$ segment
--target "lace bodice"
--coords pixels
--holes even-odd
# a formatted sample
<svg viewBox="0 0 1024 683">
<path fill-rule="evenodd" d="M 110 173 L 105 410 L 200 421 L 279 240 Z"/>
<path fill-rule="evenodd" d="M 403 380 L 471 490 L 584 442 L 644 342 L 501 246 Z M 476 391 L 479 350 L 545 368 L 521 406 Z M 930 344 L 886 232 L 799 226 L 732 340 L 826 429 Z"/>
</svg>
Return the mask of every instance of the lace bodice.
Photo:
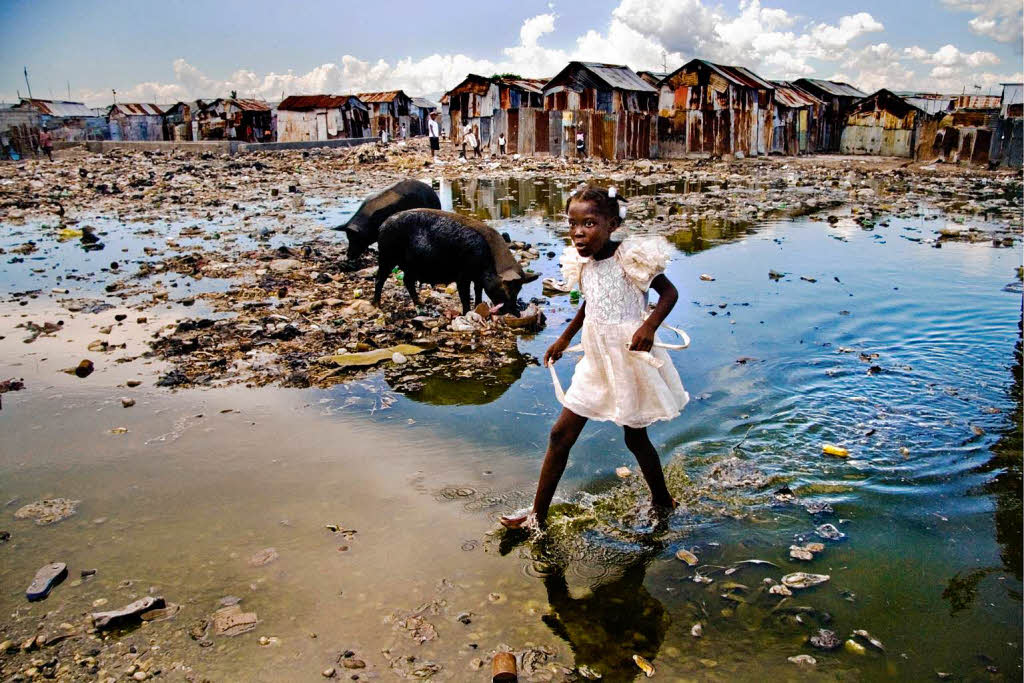
<svg viewBox="0 0 1024 683">
<path fill-rule="evenodd" d="M 627 278 L 618 259 L 613 256 L 602 260 L 589 260 L 582 269 L 581 278 L 581 289 L 587 304 L 587 320 L 602 323 L 642 322 L 647 305 L 647 292 L 641 290 Z"/>
<path fill-rule="evenodd" d="M 573 247 L 566 247 L 562 254 L 561 263 L 564 280 L 571 285 L 578 285 L 587 302 L 587 320 L 605 323 L 633 322 L 642 320 L 647 306 L 647 292 L 652 280 L 665 269 L 671 249 L 664 238 L 648 238 L 625 239 L 613 256 L 599 261 L 581 257 Z"/>
</svg>

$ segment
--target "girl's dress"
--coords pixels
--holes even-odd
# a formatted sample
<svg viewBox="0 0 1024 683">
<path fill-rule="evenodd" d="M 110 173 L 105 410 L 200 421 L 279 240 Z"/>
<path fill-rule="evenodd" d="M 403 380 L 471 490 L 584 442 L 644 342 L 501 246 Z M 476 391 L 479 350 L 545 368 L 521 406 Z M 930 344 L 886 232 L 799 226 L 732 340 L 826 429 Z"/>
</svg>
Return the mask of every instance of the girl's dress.
<svg viewBox="0 0 1024 683">
<path fill-rule="evenodd" d="M 690 399 L 665 349 L 654 347 L 649 355 L 628 350 L 634 334 L 645 318 L 648 304 L 648 289 L 653 279 L 665 269 L 671 250 L 664 238 L 631 238 L 623 241 L 612 256 L 601 260 L 581 257 L 573 246 L 566 247 L 561 259 L 563 277 L 567 284 L 578 285 L 586 303 L 586 314 L 582 330 L 583 357 L 576 365 L 570 388 L 565 392 L 563 406 L 581 416 L 636 428 L 645 427 L 657 421 L 671 419 L 678 415 Z"/>
</svg>

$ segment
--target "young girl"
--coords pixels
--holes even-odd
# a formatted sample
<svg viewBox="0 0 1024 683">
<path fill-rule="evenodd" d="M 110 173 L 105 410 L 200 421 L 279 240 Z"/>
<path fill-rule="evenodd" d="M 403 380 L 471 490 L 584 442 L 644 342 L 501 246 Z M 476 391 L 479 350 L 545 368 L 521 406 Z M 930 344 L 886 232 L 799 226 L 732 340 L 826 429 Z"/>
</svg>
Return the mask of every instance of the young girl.
<svg viewBox="0 0 1024 683">
<path fill-rule="evenodd" d="M 670 251 L 663 239 L 610 240 L 612 232 L 620 226 L 624 215 L 614 188 L 606 190 L 589 185 L 569 198 L 566 208 L 573 247 L 566 247 L 561 260 L 564 278 L 570 284 L 578 283 L 585 300 L 563 334 L 548 348 L 544 356 L 545 366 L 559 359 L 581 327 L 584 356 L 577 364 L 569 390 L 564 395 L 563 410 L 552 428 L 532 509 L 501 517 L 501 523 L 508 528 L 545 524 L 548 510 L 571 449 L 588 419 L 612 421 L 623 427 L 626 446 L 635 456 L 657 509 L 668 510 L 676 505 L 666 486 L 658 454 L 648 438 L 646 427 L 656 421 L 673 419 L 690 400 L 665 350 L 654 347 L 656 330 L 667 317 L 679 297 L 676 289 L 663 273 Z M 646 318 L 648 288 L 659 293 L 658 303 Z"/>
</svg>

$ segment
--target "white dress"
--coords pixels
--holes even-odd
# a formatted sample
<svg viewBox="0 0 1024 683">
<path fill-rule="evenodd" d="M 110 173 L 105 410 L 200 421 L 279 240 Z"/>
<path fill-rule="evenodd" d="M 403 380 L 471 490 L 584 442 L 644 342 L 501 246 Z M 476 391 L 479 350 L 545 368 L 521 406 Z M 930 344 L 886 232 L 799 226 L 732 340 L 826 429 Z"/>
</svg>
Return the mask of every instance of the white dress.
<svg viewBox="0 0 1024 683">
<path fill-rule="evenodd" d="M 624 240 L 611 258 L 599 260 L 581 257 L 573 246 L 566 247 L 561 259 L 563 277 L 567 284 L 578 285 L 586 303 L 586 313 L 582 330 L 583 357 L 576 365 L 570 388 L 565 392 L 563 406 L 581 416 L 636 428 L 645 427 L 659 420 L 668 420 L 677 416 L 690 399 L 665 349 L 654 347 L 650 355 L 662 363 L 652 363 L 649 355 L 628 350 L 634 334 L 645 318 L 650 283 L 666 267 L 671 247 L 661 238 L 636 238 Z"/>
</svg>

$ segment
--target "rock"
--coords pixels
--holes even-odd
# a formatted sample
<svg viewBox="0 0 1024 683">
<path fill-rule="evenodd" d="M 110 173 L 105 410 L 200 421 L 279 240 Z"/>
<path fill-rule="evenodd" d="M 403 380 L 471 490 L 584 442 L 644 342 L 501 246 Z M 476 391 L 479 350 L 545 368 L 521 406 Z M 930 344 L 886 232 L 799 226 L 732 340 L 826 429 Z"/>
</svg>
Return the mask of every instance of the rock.
<svg viewBox="0 0 1024 683">
<path fill-rule="evenodd" d="M 134 406 L 136 402 L 135 399 L 127 397 L 121 397 L 121 403 L 124 408 L 128 408 Z"/>
<path fill-rule="evenodd" d="M 392 361 L 396 364 L 403 364 L 408 362 L 408 357 L 397 351 L 392 354 Z"/>
<path fill-rule="evenodd" d="M 257 567 L 265 566 L 278 559 L 279 555 L 275 548 L 271 547 L 268 547 L 252 555 L 249 560 L 250 566 Z"/>
<path fill-rule="evenodd" d="M 615 471 L 616 475 L 620 478 L 628 478 L 632 473 L 628 467 L 622 466 L 621 467 L 617 467 Z"/>
<path fill-rule="evenodd" d="M 834 525 L 826 523 L 817 527 L 815 531 L 821 537 L 827 540 L 840 540 L 845 538 L 845 534 L 839 531 Z"/>
<path fill-rule="evenodd" d="M 18 519 L 34 519 L 38 525 L 46 525 L 58 522 L 75 514 L 77 506 L 81 501 L 61 498 L 56 498 L 33 502 L 18 509 L 13 515 Z"/>
<path fill-rule="evenodd" d="M 94 627 L 98 629 L 110 628 L 119 624 L 141 618 L 141 614 L 152 609 L 161 609 L 166 606 L 163 598 L 156 596 L 149 596 L 137 600 L 117 610 L 92 613 L 91 616 Z"/>
<path fill-rule="evenodd" d="M 692 637 L 698 638 L 703 637 L 703 628 L 702 624 L 698 622 L 694 624 L 691 628 L 690 632 Z"/>
<path fill-rule="evenodd" d="M 324 678 L 333 678 L 336 674 L 336 670 L 333 666 L 322 671 L 321 674 Z"/>
<path fill-rule="evenodd" d="M 705 273 L 699 276 L 700 281 L 715 281 L 716 278 L 709 274 Z"/>
<path fill-rule="evenodd" d="M 779 595 L 788 597 L 793 595 L 793 592 L 789 588 L 782 584 L 771 585 L 768 592 L 773 595 Z"/>
<path fill-rule="evenodd" d="M 255 612 L 243 613 L 238 605 L 232 605 L 213 612 L 212 621 L 215 635 L 236 636 L 254 630 L 259 621 Z"/>
<path fill-rule="evenodd" d="M 126 386 L 130 388 L 134 388 L 139 386 L 141 385 L 141 381 L 137 380 L 129 380 L 127 381 L 126 382 Z"/>
<path fill-rule="evenodd" d="M 302 263 L 301 261 L 294 259 L 278 259 L 270 262 L 269 269 L 278 273 L 284 273 L 289 272 L 297 268 L 301 267 Z"/>
<path fill-rule="evenodd" d="M 788 657 L 787 660 L 791 663 L 801 666 L 814 666 L 817 664 L 817 660 L 812 656 L 804 654 Z"/>
<path fill-rule="evenodd" d="M 675 557 L 690 566 L 697 566 L 699 559 L 695 554 L 688 550 L 684 549 L 681 549 L 676 552 Z"/>
<path fill-rule="evenodd" d="M 81 361 L 77 367 L 73 370 L 73 374 L 80 378 L 85 378 L 92 374 L 94 370 L 94 363 L 90 360 L 86 359 Z"/>
<path fill-rule="evenodd" d="M 362 669 L 366 667 L 366 663 L 360 659 L 350 658 L 346 658 L 341 661 L 343 667 L 351 670 Z"/>
<path fill-rule="evenodd" d="M 794 546 L 789 546 L 789 554 L 790 558 L 803 561 L 809 561 L 813 560 L 814 556 L 812 552 L 806 548 L 801 546 Z"/>
<path fill-rule="evenodd" d="M 146 680 L 149 676 L 147 672 L 143 671 L 137 671 L 132 674 L 132 679 L 136 681 L 142 681 Z"/>
</svg>

